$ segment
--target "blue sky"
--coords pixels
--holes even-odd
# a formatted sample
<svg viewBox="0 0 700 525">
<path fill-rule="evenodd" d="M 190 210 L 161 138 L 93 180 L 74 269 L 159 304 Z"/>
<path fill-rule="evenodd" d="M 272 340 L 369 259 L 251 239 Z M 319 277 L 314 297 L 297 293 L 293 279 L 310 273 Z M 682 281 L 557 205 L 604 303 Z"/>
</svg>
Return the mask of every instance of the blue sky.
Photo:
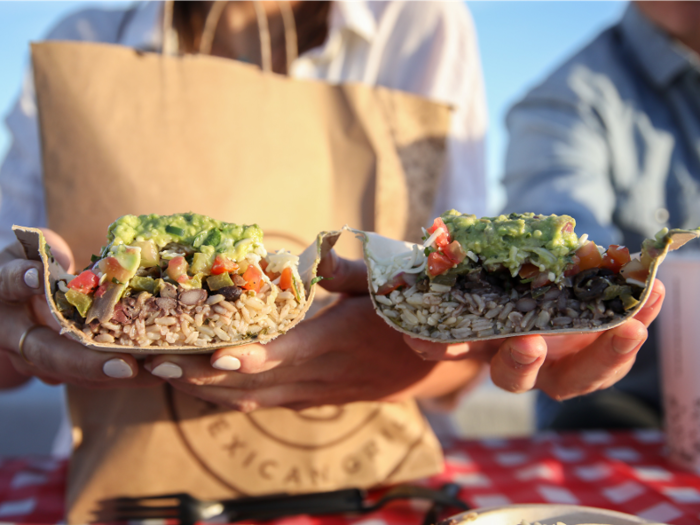
<svg viewBox="0 0 700 525">
<path fill-rule="evenodd" d="M 503 122 L 508 106 L 557 64 L 589 40 L 603 28 L 618 19 L 625 7 L 625 2 L 611 1 L 510 1 L 467 1 L 477 28 L 487 94 L 490 124 L 488 139 L 488 172 L 491 192 L 490 203 L 491 211 L 495 211 L 502 203 L 502 193 L 497 182 L 502 169 L 502 161 L 507 139 Z M 76 9 L 94 4 L 94 2 L 54 1 L 46 2 L 0 1 L 0 114 L 4 115 L 8 112 L 18 93 L 27 59 L 28 42 L 40 39 L 60 17 Z M 3 125 L 0 129 L 0 157 L 4 157 L 10 139 Z M 114 6 L 118 2 L 109 2 L 104 5 Z"/>
</svg>

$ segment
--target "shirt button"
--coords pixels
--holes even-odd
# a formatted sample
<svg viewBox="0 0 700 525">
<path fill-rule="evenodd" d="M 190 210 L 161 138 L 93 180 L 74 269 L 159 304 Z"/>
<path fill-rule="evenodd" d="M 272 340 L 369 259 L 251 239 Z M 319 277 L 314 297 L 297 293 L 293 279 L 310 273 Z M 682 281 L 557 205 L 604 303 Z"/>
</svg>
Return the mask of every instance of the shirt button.
<svg viewBox="0 0 700 525">
<path fill-rule="evenodd" d="M 657 222 L 663 224 L 667 223 L 669 219 L 670 215 L 667 209 L 665 208 L 658 208 L 654 213 L 654 217 Z"/>
</svg>

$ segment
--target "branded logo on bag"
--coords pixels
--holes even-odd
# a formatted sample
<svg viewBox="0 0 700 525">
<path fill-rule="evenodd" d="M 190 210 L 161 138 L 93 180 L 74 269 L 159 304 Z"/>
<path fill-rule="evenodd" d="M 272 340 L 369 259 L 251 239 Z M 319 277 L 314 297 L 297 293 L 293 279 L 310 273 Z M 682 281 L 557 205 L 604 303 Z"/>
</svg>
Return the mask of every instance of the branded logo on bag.
<svg viewBox="0 0 700 525">
<path fill-rule="evenodd" d="M 181 437 L 191 453 L 205 470 L 222 484 L 240 494 L 258 494 L 280 491 L 298 492 L 324 490 L 346 486 L 368 487 L 382 483 L 398 471 L 426 436 L 427 426 L 414 404 L 355 403 L 341 407 L 321 407 L 297 412 L 285 409 L 268 409 L 246 414 L 229 411 L 171 390 L 170 405 L 173 418 L 177 423 Z"/>
</svg>

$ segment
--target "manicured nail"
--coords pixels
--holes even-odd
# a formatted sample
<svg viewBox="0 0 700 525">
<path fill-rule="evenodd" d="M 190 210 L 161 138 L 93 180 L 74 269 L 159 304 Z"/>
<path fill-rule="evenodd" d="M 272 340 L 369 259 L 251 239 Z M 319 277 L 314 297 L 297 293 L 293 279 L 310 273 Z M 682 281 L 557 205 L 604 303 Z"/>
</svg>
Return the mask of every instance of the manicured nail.
<svg viewBox="0 0 700 525">
<path fill-rule="evenodd" d="M 445 355 L 455 357 L 461 356 L 465 354 L 469 351 L 469 346 L 466 344 L 457 344 L 453 345 L 449 345 Z"/>
<path fill-rule="evenodd" d="M 182 377 L 183 373 L 182 369 L 179 366 L 172 363 L 165 362 L 160 364 L 153 369 L 151 373 L 156 376 L 163 378 L 169 379 L 173 379 Z"/>
<path fill-rule="evenodd" d="M 24 280 L 25 284 L 31 288 L 37 289 L 40 286 L 38 270 L 35 268 L 31 268 L 25 272 L 24 276 Z"/>
<path fill-rule="evenodd" d="M 614 336 L 612 342 L 614 350 L 618 353 L 623 355 L 627 354 L 631 352 L 641 344 L 641 340 L 624 338 L 618 336 Z"/>
<path fill-rule="evenodd" d="M 108 377 L 118 379 L 125 378 L 129 378 L 133 376 L 133 371 L 131 367 L 123 360 L 118 358 L 114 358 L 106 362 L 103 366 L 103 371 Z"/>
<path fill-rule="evenodd" d="M 234 371 L 240 369 L 241 363 L 239 359 L 233 356 L 227 355 L 221 357 L 214 361 L 212 365 L 216 369 L 228 371 Z"/>
<path fill-rule="evenodd" d="M 539 357 L 538 355 L 533 355 L 525 354 L 521 352 L 511 348 L 511 356 L 513 360 L 517 363 L 521 365 L 529 365 L 535 362 Z"/>
</svg>

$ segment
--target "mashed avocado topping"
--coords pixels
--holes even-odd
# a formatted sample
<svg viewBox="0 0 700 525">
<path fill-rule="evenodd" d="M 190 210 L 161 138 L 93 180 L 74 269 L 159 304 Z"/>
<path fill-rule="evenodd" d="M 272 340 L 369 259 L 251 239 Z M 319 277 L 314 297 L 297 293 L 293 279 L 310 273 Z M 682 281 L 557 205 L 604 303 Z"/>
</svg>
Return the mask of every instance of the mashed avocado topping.
<svg viewBox="0 0 700 525">
<path fill-rule="evenodd" d="M 108 245 L 103 250 L 103 255 L 114 252 L 114 248 L 119 245 L 130 245 L 135 242 L 152 240 L 160 249 L 171 243 L 188 245 L 203 253 L 220 254 L 237 262 L 242 260 L 251 252 L 262 245 L 263 233 L 256 225 L 241 225 L 224 222 L 194 213 L 184 213 L 166 216 L 152 215 L 125 215 L 111 224 L 108 230 Z"/>
<path fill-rule="evenodd" d="M 478 218 L 473 215 L 462 214 L 454 210 L 450 210 L 441 216 L 450 233 L 452 239 L 457 240 L 465 251 L 479 256 L 485 268 L 502 266 L 508 269 L 514 277 L 525 262 L 533 264 L 543 272 L 552 272 L 558 281 L 571 260 L 571 256 L 580 245 L 580 240 L 574 232 L 575 220 L 568 215 L 536 215 L 532 213 L 503 215 L 492 218 Z M 472 265 L 471 259 L 467 258 L 457 269 L 467 271 Z"/>
</svg>

